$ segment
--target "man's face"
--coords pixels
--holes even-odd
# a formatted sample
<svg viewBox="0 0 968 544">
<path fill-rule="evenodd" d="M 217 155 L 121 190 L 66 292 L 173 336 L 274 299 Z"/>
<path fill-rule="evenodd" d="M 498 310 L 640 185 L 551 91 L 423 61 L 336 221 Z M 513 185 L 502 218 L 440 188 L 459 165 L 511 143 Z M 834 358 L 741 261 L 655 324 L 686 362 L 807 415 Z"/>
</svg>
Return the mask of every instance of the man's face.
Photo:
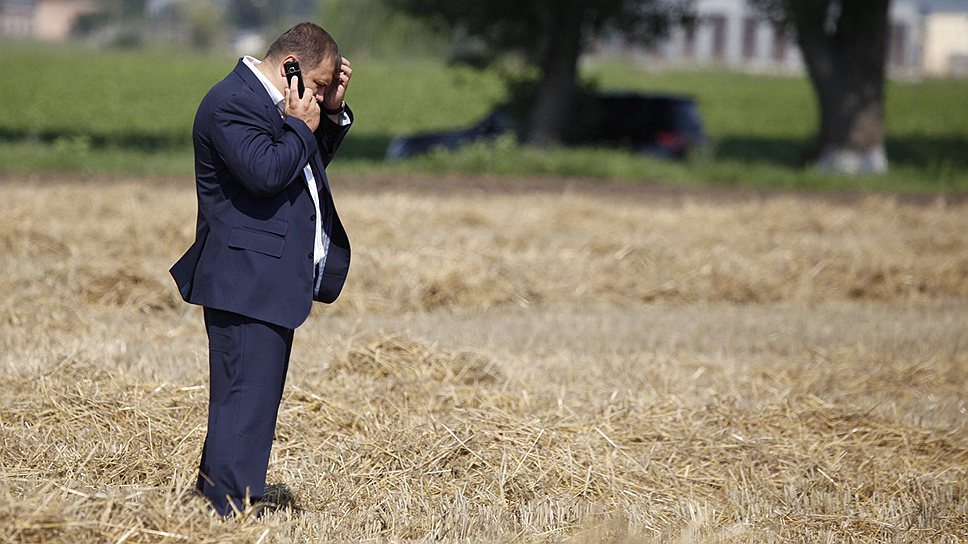
<svg viewBox="0 0 968 544">
<path fill-rule="evenodd" d="M 333 83 L 336 69 L 336 60 L 332 58 L 327 58 L 311 69 L 301 66 L 304 84 L 306 91 L 312 93 L 317 101 L 323 101 L 326 93 L 329 88 Z"/>
</svg>

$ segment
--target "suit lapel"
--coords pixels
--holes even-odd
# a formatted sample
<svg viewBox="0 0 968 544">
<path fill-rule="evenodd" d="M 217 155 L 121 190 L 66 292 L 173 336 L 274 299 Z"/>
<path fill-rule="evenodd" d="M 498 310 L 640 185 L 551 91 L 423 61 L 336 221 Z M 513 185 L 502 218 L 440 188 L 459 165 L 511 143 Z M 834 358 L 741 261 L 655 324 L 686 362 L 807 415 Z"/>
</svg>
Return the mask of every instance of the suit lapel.
<svg viewBox="0 0 968 544">
<path fill-rule="evenodd" d="M 245 65 L 241 57 L 233 71 L 256 95 L 260 97 L 264 104 L 274 112 L 277 111 L 276 106 L 272 101 L 267 91 L 259 80 L 249 67 Z"/>
</svg>

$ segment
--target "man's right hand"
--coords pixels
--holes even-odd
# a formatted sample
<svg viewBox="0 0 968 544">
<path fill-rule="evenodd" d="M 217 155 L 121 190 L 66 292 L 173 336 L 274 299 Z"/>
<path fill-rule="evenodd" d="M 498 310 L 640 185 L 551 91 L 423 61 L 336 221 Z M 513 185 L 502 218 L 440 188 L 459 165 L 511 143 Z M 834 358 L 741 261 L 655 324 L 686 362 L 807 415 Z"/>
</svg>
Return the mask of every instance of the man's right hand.
<svg viewBox="0 0 968 544">
<path fill-rule="evenodd" d="M 289 81 L 289 86 L 284 91 L 285 114 L 295 117 L 304 121 L 312 132 L 315 132 L 320 122 L 320 108 L 313 94 L 307 90 L 302 98 L 299 98 L 297 79 L 293 76 Z"/>
</svg>

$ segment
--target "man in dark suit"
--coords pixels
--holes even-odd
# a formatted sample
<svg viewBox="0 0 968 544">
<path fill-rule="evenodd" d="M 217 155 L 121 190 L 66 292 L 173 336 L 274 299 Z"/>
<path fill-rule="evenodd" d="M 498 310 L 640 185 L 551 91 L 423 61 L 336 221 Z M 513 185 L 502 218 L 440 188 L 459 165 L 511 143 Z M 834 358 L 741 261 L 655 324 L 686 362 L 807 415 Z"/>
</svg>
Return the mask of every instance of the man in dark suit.
<svg viewBox="0 0 968 544">
<path fill-rule="evenodd" d="M 197 487 L 220 515 L 228 515 L 262 499 L 270 450 L 295 329 L 307 318 L 313 300 L 329 303 L 336 299 L 348 274 L 350 245 L 334 205 L 325 171 L 354 119 L 343 99 L 352 74 L 350 63 L 341 57 L 333 37 L 314 23 L 300 23 L 284 33 L 270 46 L 263 61 L 244 56 L 231 73 L 208 92 L 197 110 L 193 132 L 198 210 L 195 242 L 170 270 L 184 300 L 202 306 L 209 343 L 210 383 L 208 430 L 201 457 Z M 285 63 L 298 61 L 306 90 L 300 98 L 296 78 L 286 78 Z"/>
</svg>

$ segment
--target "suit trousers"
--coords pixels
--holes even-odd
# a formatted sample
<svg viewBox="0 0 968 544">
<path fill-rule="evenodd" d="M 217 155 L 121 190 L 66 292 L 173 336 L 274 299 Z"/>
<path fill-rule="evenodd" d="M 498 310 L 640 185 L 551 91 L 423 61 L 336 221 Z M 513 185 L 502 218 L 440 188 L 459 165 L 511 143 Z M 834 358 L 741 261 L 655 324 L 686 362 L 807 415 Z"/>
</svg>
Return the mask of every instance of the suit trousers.
<svg viewBox="0 0 968 544">
<path fill-rule="evenodd" d="M 204 316 L 209 343 L 210 388 L 207 436 L 204 443 L 197 482 L 197 490 L 210 501 L 214 510 L 223 516 L 232 514 L 235 508 L 242 511 L 245 500 L 256 501 L 263 497 L 268 463 L 279 406 L 286 378 L 294 330 L 233 313 L 205 307 Z"/>
</svg>

